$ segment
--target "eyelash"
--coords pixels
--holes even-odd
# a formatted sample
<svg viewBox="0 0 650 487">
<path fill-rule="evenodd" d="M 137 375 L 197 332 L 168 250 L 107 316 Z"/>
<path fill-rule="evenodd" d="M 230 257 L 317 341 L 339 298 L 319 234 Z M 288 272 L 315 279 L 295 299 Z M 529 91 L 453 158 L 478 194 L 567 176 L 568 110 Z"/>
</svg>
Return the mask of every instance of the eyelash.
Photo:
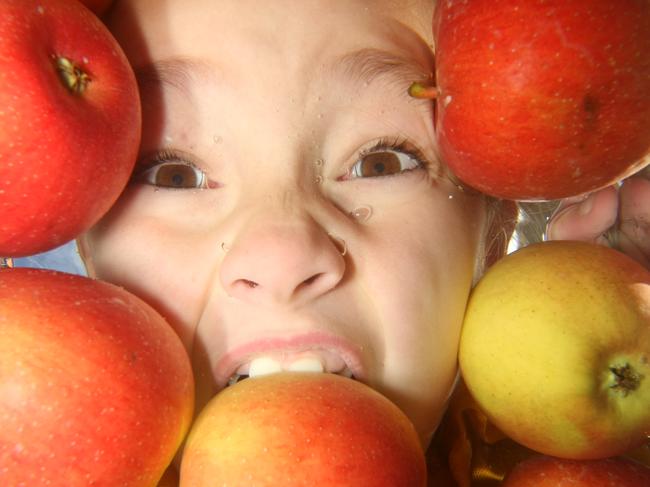
<svg viewBox="0 0 650 487">
<path fill-rule="evenodd" d="M 361 150 L 357 157 L 355 162 L 348 172 L 348 176 L 350 176 L 355 165 L 366 156 L 383 151 L 393 151 L 401 153 L 410 157 L 417 163 L 419 167 L 402 171 L 398 173 L 380 177 L 388 177 L 395 176 L 417 170 L 426 170 L 429 174 L 433 165 L 419 148 L 415 146 L 405 138 L 399 136 L 392 138 L 381 138 L 371 147 Z"/>
<path fill-rule="evenodd" d="M 133 181 L 157 186 L 145 180 L 145 176 L 153 169 L 162 167 L 164 164 L 177 163 L 180 165 L 185 165 L 198 172 L 201 176 L 201 184 L 195 188 L 178 187 L 170 186 L 162 186 L 166 189 L 174 190 L 189 189 L 210 189 L 218 186 L 210 180 L 205 171 L 193 162 L 190 155 L 174 149 L 165 148 L 158 151 L 147 157 L 143 167 L 134 174 Z"/>
<path fill-rule="evenodd" d="M 383 150 L 395 150 L 404 152 L 418 159 L 424 159 L 424 156 L 421 150 L 414 146 L 405 138 L 397 136 L 393 138 L 387 138 L 385 137 L 380 139 L 370 148 L 362 150 L 359 156 L 363 156 L 371 152 Z"/>
<path fill-rule="evenodd" d="M 432 165 L 421 150 L 402 137 L 382 138 L 370 147 L 363 149 L 359 152 L 353 165 L 348 171 L 346 178 L 359 179 L 367 179 L 393 177 L 419 170 L 430 172 Z M 417 163 L 418 167 L 403 170 L 397 173 L 380 176 L 351 176 L 355 165 L 364 158 L 372 154 L 383 151 L 394 151 L 405 155 L 413 159 Z M 210 181 L 206 173 L 191 160 L 191 156 L 174 149 L 165 148 L 160 150 L 149 156 L 143 167 L 134 174 L 133 181 L 154 185 L 145 179 L 147 174 L 153 169 L 168 163 L 176 163 L 187 165 L 201 174 L 202 182 L 196 189 L 216 188 L 216 184 Z M 177 190 L 191 188 L 185 188 L 169 186 L 162 186 L 166 189 Z"/>
</svg>

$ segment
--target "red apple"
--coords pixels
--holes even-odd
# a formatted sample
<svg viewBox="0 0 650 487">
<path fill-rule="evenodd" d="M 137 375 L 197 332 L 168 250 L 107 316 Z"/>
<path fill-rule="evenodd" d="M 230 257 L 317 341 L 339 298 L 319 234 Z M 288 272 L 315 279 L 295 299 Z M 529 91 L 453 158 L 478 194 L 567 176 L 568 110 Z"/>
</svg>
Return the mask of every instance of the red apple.
<svg viewBox="0 0 650 487">
<path fill-rule="evenodd" d="M 569 460 L 540 455 L 532 457 L 518 464 L 508 475 L 503 482 L 502 487 L 637 487 L 650 486 L 650 469 L 636 462 L 619 457 L 615 457 L 597 460 Z"/>
<path fill-rule="evenodd" d="M 16 268 L 0 270 L 0 477 L 2 486 L 31 486 L 40 485 L 74 487 L 154 486 L 171 461 L 190 425 L 193 410 L 194 386 L 189 360 L 180 340 L 162 317 L 140 299 L 111 284 L 79 276 L 52 271 Z"/>
<path fill-rule="evenodd" d="M 436 133 L 442 158 L 462 181 L 479 190 L 497 197 L 522 200 L 554 199 L 579 194 L 601 188 L 641 168 L 650 148 L 650 3 L 646 0 L 491 0 L 452 1 L 437 1 L 433 25 L 436 50 Z"/>
<path fill-rule="evenodd" d="M 212 399 L 197 418 L 188 437 L 182 458 L 180 480 L 181 487 L 198 487 L 219 485 L 240 486 L 365 486 L 417 487 L 426 485 L 426 469 L 424 455 L 414 428 L 402 411 L 378 392 L 359 382 L 336 375 L 304 372 L 285 372 L 261 377 L 250 378 L 226 389 Z"/>
<path fill-rule="evenodd" d="M 141 133 L 140 101 L 134 73 L 118 44 L 101 21 L 77 0 L 3 0 L 0 4 L 0 165 L 2 172 L 0 183 L 0 256 L 24 256 L 53 248 L 73 238 L 96 222 L 112 205 L 128 181 L 135 162 Z"/>
</svg>

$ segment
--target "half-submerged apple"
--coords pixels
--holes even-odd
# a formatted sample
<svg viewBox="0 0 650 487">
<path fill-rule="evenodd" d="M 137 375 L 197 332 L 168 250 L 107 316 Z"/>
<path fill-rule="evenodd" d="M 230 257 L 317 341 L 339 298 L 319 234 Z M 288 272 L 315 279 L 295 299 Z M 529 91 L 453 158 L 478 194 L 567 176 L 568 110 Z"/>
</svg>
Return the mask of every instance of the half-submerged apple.
<svg viewBox="0 0 650 487">
<path fill-rule="evenodd" d="M 17 257 L 43 252 L 71 240 L 94 224 L 110 208 L 126 185 L 136 160 L 141 134 L 140 99 L 134 73 L 118 43 L 100 20 L 77 0 L 1 0 L 0 5 L 0 169 L 0 257 Z"/>
<path fill-rule="evenodd" d="M 650 2 L 646 0 L 454 0 L 437 2 L 433 24 L 436 54 L 436 133 L 442 158 L 463 182 L 492 196 L 521 200 L 554 199 L 581 194 L 603 187 L 644 167 L 650 147 Z"/>
<path fill-rule="evenodd" d="M 180 340 L 165 320 L 143 301 L 124 290 L 108 283 L 53 271 L 15 268 L 0 270 L 0 477 L 2 486 L 129 487 L 150 487 L 156 484 L 169 464 L 189 428 L 193 413 L 194 385 L 189 359 Z"/>
<path fill-rule="evenodd" d="M 214 485 L 287 487 L 308 486 L 418 487 L 426 485 L 426 470 L 424 454 L 414 427 L 401 410 L 381 394 L 358 381 L 331 374 L 300 372 L 285 372 L 245 380 L 227 388 L 212 399 L 198 417 L 191 430 L 182 457 L 180 485 L 184 487 L 205 487 Z"/>
<path fill-rule="evenodd" d="M 459 356 L 461 371 L 468 388 L 481 408 L 495 425 L 514 440 L 535 451 L 563 458 L 592 459 L 620 455 L 640 445 L 650 433 L 650 272 L 625 254 L 600 245 L 567 241 L 551 241 L 529 246 L 507 256 L 490 268 L 477 285 L 470 297 L 462 330 Z"/>
<path fill-rule="evenodd" d="M 639 487 L 650 486 L 650 468 L 631 460 L 621 457 L 616 457 L 592 460 L 570 460 L 540 455 L 532 457 L 521 462 L 508 474 L 503 483 L 503 487 L 560 487 L 564 486 L 577 487 Z"/>
</svg>

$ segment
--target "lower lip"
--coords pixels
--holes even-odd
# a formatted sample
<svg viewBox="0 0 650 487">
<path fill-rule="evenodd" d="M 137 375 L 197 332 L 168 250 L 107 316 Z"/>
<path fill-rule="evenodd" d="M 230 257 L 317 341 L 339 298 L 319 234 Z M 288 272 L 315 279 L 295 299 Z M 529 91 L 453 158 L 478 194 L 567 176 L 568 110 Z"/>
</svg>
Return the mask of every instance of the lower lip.
<svg viewBox="0 0 650 487">
<path fill-rule="evenodd" d="M 253 357 L 266 354 L 281 353 L 299 353 L 319 350 L 337 355 L 343 360 L 356 379 L 363 381 L 364 375 L 361 364 L 361 349 L 357 347 L 340 337 L 321 332 L 313 332 L 286 338 L 273 338 L 258 340 L 247 343 L 228 352 L 217 362 L 215 375 L 220 388 L 224 388 L 233 374 L 242 365 Z"/>
</svg>

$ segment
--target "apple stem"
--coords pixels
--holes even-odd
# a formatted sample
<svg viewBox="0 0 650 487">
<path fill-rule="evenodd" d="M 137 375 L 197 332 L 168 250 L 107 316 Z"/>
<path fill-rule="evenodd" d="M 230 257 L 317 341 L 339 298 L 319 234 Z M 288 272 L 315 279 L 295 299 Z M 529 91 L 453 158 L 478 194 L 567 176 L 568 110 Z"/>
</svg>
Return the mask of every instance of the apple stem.
<svg viewBox="0 0 650 487">
<path fill-rule="evenodd" d="M 408 90 L 408 94 L 412 97 L 420 99 L 436 99 L 440 94 L 440 93 L 437 87 L 427 82 L 415 82 L 410 85 Z"/>
<path fill-rule="evenodd" d="M 89 75 L 76 64 L 67 58 L 60 56 L 55 56 L 56 69 L 63 84 L 70 92 L 76 95 L 82 94 L 91 80 Z"/>
<path fill-rule="evenodd" d="M 623 365 L 611 367 L 609 369 L 612 374 L 612 380 L 613 384 L 609 387 L 624 397 L 625 397 L 639 387 L 640 383 L 644 376 L 638 373 L 630 364 L 627 363 Z"/>
</svg>

